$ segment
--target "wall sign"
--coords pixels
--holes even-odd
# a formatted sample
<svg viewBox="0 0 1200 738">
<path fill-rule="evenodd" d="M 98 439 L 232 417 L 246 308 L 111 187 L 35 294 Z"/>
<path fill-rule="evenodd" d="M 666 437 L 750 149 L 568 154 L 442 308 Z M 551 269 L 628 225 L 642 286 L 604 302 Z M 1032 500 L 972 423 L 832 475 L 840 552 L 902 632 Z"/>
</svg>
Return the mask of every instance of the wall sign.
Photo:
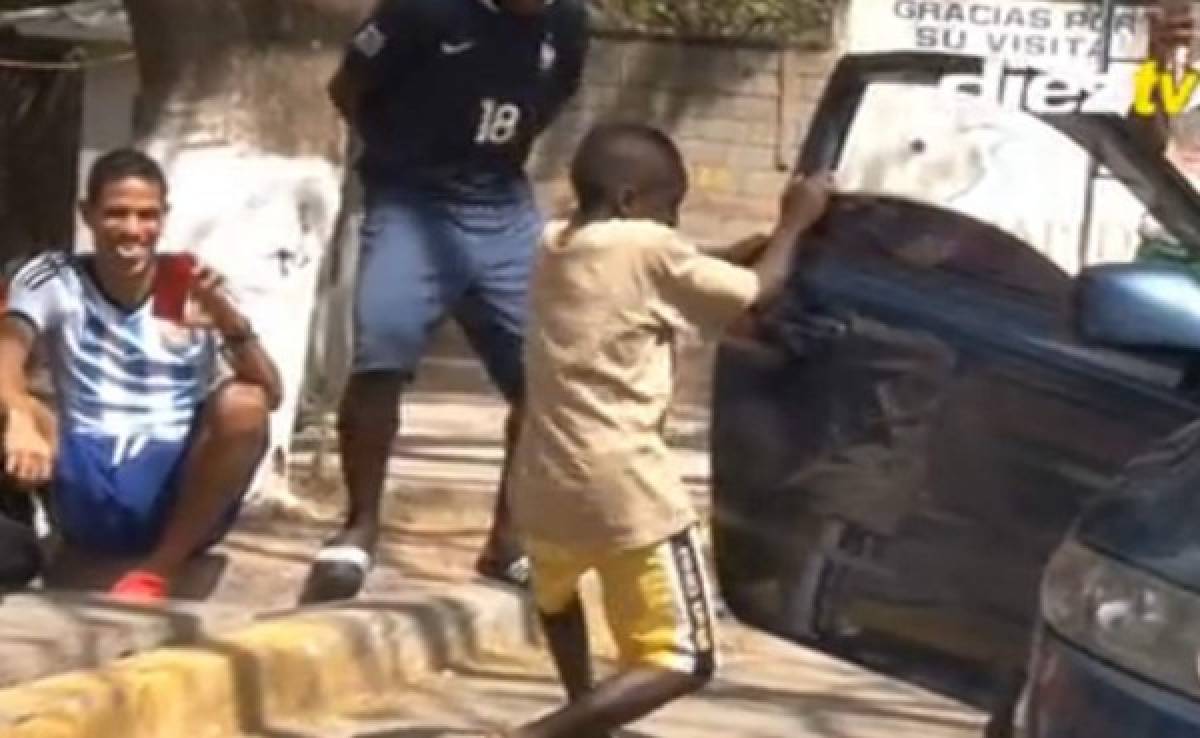
<svg viewBox="0 0 1200 738">
<path fill-rule="evenodd" d="M 1098 2 L 1050 2 L 1034 0 L 985 1 L 935 0 L 852 0 L 848 18 L 848 52 L 913 51 L 950 52 L 1026 61 L 1041 66 L 1086 65 L 1095 69 L 1101 50 L 1102 16 Z M 1150 10 L 1144 7 L 1119 6 L 1115 9 L 1110 58 L 1132 62 L 1143 62 L 1146 53 Z"/>
</svg>

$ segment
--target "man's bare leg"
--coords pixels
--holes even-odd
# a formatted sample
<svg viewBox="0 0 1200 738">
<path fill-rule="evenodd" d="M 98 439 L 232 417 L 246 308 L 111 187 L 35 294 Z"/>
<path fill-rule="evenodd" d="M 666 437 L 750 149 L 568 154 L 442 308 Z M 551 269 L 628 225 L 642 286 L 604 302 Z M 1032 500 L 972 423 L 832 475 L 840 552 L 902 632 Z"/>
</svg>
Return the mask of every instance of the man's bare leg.
<svg viewBox="0 0 1200 738">
<path fill-rule="evenodd" d="M 372 553 L 377 543 L 380 523 L 381 500 L 392 446 L 399 429 L 399 404 L 406 377 L 400 372 L 370 372 L 353 375 L 349 381 L 340 408 L 338 427 L 342 472 L 348 495 L 347 515 L 343 530 L 333 541 L 333 545 L 354 545 Z"/>
<path fill-rule="evenodd" d="M 334 555 L 318 562 L 301 599 L 306 603 L 352 598 L 357 595 L 363 584 L 378 542 L 382 494 L 392 445 L 399 428 L 399 403 L 406 376 L 401 372 L 381 371 L 355 374 L 350 377 L 341 402 L 337 427 L 339 439 L 342 473 L 348 496 L 347 514 L 341 531 L 325 546 L 321 556 Z M 360 553 L 360 561 L 340 560 L 337 555 L 348 550 Z"/>
<path fill-rule="evenodd" d="M 504 457 L 499 484 L 496 494 L 492 522 L 488 537 L 477 561 L 476 570 L 483 576 L 507 581 L 524 586 L 527 582 L 527 571 L 522 577 L 514 577 L 509 568 L 523 555 L 512 523 L 507 494 L 508 478 L 523 417 L 523 404 L 519 400 L 512 403 L 506 419 L 504 437 Z"/>
<path fill-rule="evenodd" d="M 256 386 L 231 381 L 217 391 L 205 406 L 197 434 L 185 460 L 179 498 L 167 522 L 162 539 L 154 550 L 138 568 L 169 580 L 207 540 L 223 515 L 239 494 L 243 493 L 266 449 L 268 429 L 269 404 L 265 392 Z"/>
</svg>

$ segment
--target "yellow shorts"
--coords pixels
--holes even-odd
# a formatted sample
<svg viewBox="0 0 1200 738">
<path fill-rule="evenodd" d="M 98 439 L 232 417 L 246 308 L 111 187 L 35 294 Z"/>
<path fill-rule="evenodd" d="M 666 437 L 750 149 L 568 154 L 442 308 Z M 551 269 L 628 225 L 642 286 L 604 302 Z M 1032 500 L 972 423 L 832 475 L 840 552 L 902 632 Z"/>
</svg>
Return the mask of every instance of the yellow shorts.
<svg viewBox="0 0 1200 738">
<path fill-rule="evenodd" d="M 603 592 L 603 607 L 624 667 L 649 665 L 696 675 L 712 675 L 716 664 L 714 617 L 709 580 L 701 558 L 697 534 L 694 526 L 659 543 L 636 549 L 606 553 L 592 553 L 530 540 L 524 545 L 531 561 L 533 594 L 540 612 L 551 616 L 567 608 L 578 591 L 579 580 L 589 569 L 597 571 Z"/>
</svg>

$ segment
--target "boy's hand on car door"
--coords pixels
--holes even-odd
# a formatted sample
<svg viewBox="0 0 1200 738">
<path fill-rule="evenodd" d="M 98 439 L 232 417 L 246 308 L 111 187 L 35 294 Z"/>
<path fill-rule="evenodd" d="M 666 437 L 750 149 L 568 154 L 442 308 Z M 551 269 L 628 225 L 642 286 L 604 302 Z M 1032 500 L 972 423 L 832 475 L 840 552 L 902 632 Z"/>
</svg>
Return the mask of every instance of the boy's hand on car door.
<svg viewBox="0 0 1200 738">
<path fill-rule="evenodd" d="M 820 218 L 826 210 L 830 197 L 834 190 L 834 180 L 831 172 L 821 172 L 810 176 L 797 176 L 790 181 L 781 198 L 780 224 L 788 228 L 805 230 Z"/>
</svg>

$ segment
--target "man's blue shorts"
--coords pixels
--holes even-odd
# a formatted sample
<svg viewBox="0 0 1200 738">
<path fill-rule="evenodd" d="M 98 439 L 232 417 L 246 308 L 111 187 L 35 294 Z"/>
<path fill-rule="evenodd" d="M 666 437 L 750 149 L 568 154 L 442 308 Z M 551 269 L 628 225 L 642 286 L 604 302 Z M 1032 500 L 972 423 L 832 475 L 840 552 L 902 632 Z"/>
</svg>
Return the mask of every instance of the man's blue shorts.
<svg viewBox="0 0 1200 738">
<path fill-rule="evenodd" d="M 417 190 L 371 184 L 366 189 L 354 315 L 355 334 L 353 372 L 397 371 L 411 376 L 416 371 L 433 331 L 447 315 L 456 318 L 498 389 L 510 400 L 521 396 L 523 380 L 522 342 L 527 306 L 528 281 L 544 224 L 531 191 L 502 204 L 468 204 L 452 202 Z"/>
<path fill-rule="evenodd" d="M 161 539 L 168 519 L 178 500 L 184 466 L 193 436 L 175 440 L 154 439 L 143 436 L 119 438 L 68 432 L 61 433 L 51 493 L 52 518 L 66 542 L 75 547 L 105 555 L 128 557 L 148 555 Z M 245 493 L 244 488 L 219 522 L 201 551 L 215 544 L 229 531 L 236 519 Z"/>
</svg>

